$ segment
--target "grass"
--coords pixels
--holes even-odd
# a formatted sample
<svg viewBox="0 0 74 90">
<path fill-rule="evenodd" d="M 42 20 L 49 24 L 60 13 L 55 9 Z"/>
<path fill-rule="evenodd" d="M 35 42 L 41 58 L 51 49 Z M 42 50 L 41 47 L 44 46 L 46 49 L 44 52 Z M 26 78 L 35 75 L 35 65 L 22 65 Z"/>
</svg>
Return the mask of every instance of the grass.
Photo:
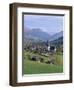
<svg viewBox="0 0 74 90">
<path fill-rule="evenodd" d="M 60 54 L 55 54 L 54 56 L 56 59 L 55 63 L 56 62 L 55 64 L 46 64 L 45 62 L 49 59 L 51 58 L 51 54 L 49 57 L 42 56 L 38 54 L 31 52 L 25 52 L 24 55 L 25 57 L 24 62 L 24 66 L 23 73 L 26 74 L 33 74 L 46 73 L 59 73 L 63 72 L 63 55 L 62 54 L 58 55 Z M 40 63 L 36 61 L 31 61 L 28 56 L 34 56 L 32 55 L 36 55 L 41 57 L 44 58 L 45 63 L 44 61 L 44 63 Z"/>
</svg>

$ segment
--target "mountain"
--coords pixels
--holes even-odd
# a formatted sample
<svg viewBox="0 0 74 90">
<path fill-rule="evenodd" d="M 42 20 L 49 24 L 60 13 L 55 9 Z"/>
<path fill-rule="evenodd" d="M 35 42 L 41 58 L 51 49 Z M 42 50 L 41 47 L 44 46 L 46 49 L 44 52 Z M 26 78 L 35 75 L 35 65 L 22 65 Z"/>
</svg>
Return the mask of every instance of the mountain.
<svg viewBox="0 0 74 90">
<path fill-rule="evenodd" d="M 49 40 L 51 44 L 51 45 L 55 45 L 56 47 L 63 46 L 63 31 L 60 32 L 55 34 L 51 36 L 50 40 Z"/>
<path fill-rule="evenodd" d="M 49 40 L 50 36 L 49 34 L 43 31 L 41 30 L 43 29 L 38 28 L 34 28 L 30 30 L 31 29 L 28 29 L 24 30 L 24 38 L 29 39 L 40 40 L 44 41 Z"/>
<path fill-rule="evenodd" d="M 47 41 L 48 40 L 50 42 L 56 42 L 57 39 L 59 42 L 60 38 L 63 39 L 63 31 L 57 33 L 53 35 L 50 35 L 42 30 L 43 29 L 38 28 L 28 29 L 30 28 L 25 28 L 24 33 L 24 39 L 30 41 L 28 40 L 32 41 L 36 41 L 34 42 L 39 41 Z"/>
<path fill-rule="evenodd" d="M 49 41 L 53 41 L 59 39 L 61 37 L 63 37 L 63 31 L 60 32 L 55 34 L 50 37 Z"/>
<path fill-rule="evenodd" d="M 53 45 L 58 46 L 63 45 L 63 37 L 59 37 L 58 39 L 51 41 L 49 42 Z"/>
</svg>

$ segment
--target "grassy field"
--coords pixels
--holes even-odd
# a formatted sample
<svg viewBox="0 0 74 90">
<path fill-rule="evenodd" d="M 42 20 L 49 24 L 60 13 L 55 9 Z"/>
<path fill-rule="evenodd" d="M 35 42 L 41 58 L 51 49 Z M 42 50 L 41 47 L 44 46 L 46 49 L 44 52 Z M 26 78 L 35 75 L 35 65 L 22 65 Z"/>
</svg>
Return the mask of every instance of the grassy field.
<svg viewBox="0 0 74 90">
<path fill-rule="evenodd" d="M 45 62 L 52 57 L 51 56 L 50 54 L 49 57 L 42 56 L 38 54 L 31 52 L 24 52 L 24 57 L 25 55 L 24 61 L 24 65 L 23 74 L 37 74 L 41 73 L 39 74 L 44 73 L 59 73 L 63 72 L 63 55 L 61 54 L 56 54 L 53 56 L 57 59 L 55 59 L 55 64 L 46 64 Z M 40 57 L 44 58 L 44 62 L 42 64 L 40 61 L 40 63 L 36 61 L 33 61 L 29 59 L 29 56 L 34 56 L 32 55 L 36 55 Z"/>
</svg>

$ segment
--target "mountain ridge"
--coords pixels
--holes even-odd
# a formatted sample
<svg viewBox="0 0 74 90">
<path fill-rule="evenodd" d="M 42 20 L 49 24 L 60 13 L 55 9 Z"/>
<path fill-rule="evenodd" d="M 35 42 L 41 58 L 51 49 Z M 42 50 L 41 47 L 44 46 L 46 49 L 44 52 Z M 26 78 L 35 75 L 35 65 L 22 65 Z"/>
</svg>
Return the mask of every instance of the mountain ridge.
<svg viewBox="0 0 74 90">
<path fill-rule="evenodd" d="M 51 35 L 43 31 L 41 30 L 43 29 L 37 28 L 32 28 L 34 29 L 29 30 L 31 29 L 25 29 L 24 32 L 24 38 L 29 39 L 33 39 L 37 40 L 48 41 L 46 40 L 50 41 L 53 41 L 61 37 L 63 37 L 63 31 L 56 33 L 53 35 Z"/>
</svg>

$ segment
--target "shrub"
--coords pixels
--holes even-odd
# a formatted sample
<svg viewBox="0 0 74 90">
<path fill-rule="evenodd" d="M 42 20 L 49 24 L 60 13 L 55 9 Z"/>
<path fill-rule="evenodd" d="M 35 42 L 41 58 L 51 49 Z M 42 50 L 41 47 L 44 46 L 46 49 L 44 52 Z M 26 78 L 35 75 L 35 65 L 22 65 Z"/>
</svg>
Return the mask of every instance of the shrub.
<svg viewBox="0 0 74 90">
<path fill-rule="evenodd" d="M 27 57 L 30 61 L 31 57 L 28 53 Z"/>
<path fill-rule="evenodd" d="M 44 60 L 41 56 L 40 58 L 40 62 L 44 62 Z"/>
</svg>

